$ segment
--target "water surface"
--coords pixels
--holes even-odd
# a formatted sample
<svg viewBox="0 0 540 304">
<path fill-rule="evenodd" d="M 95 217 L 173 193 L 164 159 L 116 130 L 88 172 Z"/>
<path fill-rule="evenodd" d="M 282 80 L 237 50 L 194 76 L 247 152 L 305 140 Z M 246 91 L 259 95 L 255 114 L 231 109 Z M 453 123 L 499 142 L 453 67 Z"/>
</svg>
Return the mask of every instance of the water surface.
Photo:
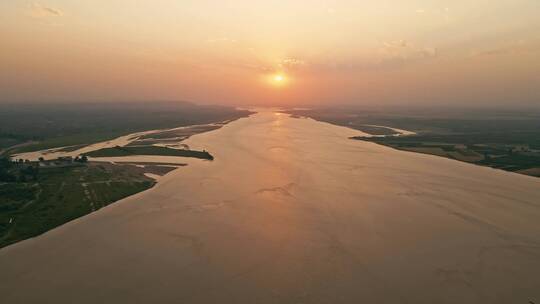
<svg viewBox="0 0 540 304">
<path fill-rule="evenodd" d="M 163 177 L 155 188 L 124 200 L 38 237 L 0 250 L 0 293 L 5 303 L 374 303 L 526 303 L 540 300 L 540 183 L 538 179 L 437 157 L 395 150 L 367 142 L 347 139 L 363 133 L 355 130 L 272 112 L 261 112 L 248 118 L 239 119 L 218 130 L 193 136 L 186 142 L 192 149 L 206 149 L 215 156 L 214 162 L 182 158 L 189 164 Z"/>
</svg>

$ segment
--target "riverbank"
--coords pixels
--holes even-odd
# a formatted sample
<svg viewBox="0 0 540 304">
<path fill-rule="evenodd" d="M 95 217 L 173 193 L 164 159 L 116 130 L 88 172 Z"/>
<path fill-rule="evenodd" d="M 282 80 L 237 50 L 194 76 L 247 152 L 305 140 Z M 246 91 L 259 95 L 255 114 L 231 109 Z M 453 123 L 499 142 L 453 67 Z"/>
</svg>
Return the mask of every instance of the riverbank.
<svg viewBox="0 0 540 304">
<path fill-rule="evenodd" d="M 432 155 L 469 163 L 536 177 L 540 177 L 540 150 L 532 149 L 527 145 L 521 144 L 501 143 L 494 143 L 489 139 L 485 138 L 491 134 L 471 134 L 467 135 L 443 136 L 427 134 L 404 137 L 370 137 L 360 136 L 352 137 L 352 139 L 372 142 L 399 150 Z"/>
<path fill-rule="evenodd" d="M 115 164 L 100 162 L 92 162 L 59 168 L 42 168 L 36 167 L 32 170 L 28 170 L 30 164 L 15 164 L 8 171 L 19 176 L 16 181 L 0 183 L 0 248 L 41 234 L 72 220 L 83 216 L 100 209 L 121 199 L 151 188 L 157 182 L 147 174 L 162 176 L 177 168 L 176 166 L 125 164 Z M 27 171 L 33 171 L 31 175 L 25 174 L 24 181 L 19 177 Z"/>
<path fill-rule="evenodd" d="M 540 113 L 520 113 L 489 110 L 480 111 L 464 110 L 443 111 L 435 112 L 424 109 L 410 109 L 399 111 L 392 109 L 385 111 L 364 111 L 352 109 L 339 109 L 288 111 L 297 117 L 303 116 L 361 131 L 368 134 L 351 137 L 352 139 L 367 141 L 404 151 L 427 154 L 530 176 L 540 177 Z"/>
<path fill-rule="evenodd" d="M 7 173 L 0 176 L 0 248 L 28 238 L 34 237 L 72 220 L 86 215 L 121 199 L 152 188 L 158 178 L 181 166 L 185 166 L 185 157 L 206 160 L 215 159 L 209 152 L 194 150 L 181 142 L 193 135 L 221 128 L 237 118 L 216 123 L 187 126 L 163 130 L 153 130 L 126 135 L 112 140 L 95 144 L 56 148 L 14 155 L 12 159 L 23 160 L 15 162 L 5 161 L 9 168 L 0 168 Z M 150 157 L 147 162 L 131 161 L 133 157 Z M 91 162 L 79 162 L 79 156 L 90 157 Z M 160 158 L 172 159 L 167 163 L 160 162 Z"/>
</svg>

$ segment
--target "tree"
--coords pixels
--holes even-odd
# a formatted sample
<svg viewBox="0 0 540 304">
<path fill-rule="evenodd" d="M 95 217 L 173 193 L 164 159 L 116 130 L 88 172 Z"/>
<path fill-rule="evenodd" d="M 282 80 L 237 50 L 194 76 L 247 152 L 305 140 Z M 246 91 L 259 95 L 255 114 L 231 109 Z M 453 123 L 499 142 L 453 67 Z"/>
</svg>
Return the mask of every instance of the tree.
<svg viewBox="0 0 540 304">
<path fill-rule="evenodd" d="M 43 157 L 39 157 L 39 159 L 38 159 L 41 163 L 42 161 L 43 163 L 44 159 Z"/>
<path fill-rule="evenodd" d="M 5 157 L 1 157 L 0 160 L 0 182 L 15 182 L 16 178 L 13 174 L 9 172 L 9 170 L 13 165 L 13 164 L 9 158 Z"/>
<path fill-rule="evenodd" d="M 15 182 L 17 177 L 12 174 L 3 169 L 0 169 L 0 182 Z"/>
<path fill-rule="evenodd" d="M 37 167 L 31 166 L 29 166 L 21 171 L 25 175 L 29 175 L 31 176 L 33 180 L 37 180 L 38 176 L 39 168 Z"/>
<path fill-rule="evenodd" d="M 88 157 L 85 155 L 84 154 L 81 158 L 81 162 L 84 163 L 86 163 L 88 161 Z"/>
<path fill-rule="evenodd" d="M 7 169 L 11 167 L 12 166 L 12 162 L 8 159 L 10 158 L 1 157 L 3 158 L 0 158 L 0 168 L 5 168 Z"/>
</svg>

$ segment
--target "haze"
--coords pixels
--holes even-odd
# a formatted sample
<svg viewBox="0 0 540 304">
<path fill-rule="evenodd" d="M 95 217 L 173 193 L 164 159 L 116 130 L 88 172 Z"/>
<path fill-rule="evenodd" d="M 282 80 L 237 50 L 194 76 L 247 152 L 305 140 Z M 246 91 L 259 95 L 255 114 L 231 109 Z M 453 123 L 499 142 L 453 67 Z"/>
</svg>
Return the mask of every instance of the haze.
<svg viewBox="0 0 540 304">
<path fill-rule="evenodd" d="M 343 103 L 368 104 L 424 104 L 531 105 L 538 102 L 540 95 L 540 3 L 534 0 L 376 1 L 170 1 L 163 0 L 134 2 L 125 0 L 99 1 L 52 1 L 1 1 L 0 6 L 0 34 L 2 38 L 0 56 L 0 97 L 2 102 L 177 100 L 192 100 L 206 103 L 276 105 L 301 105 Z M 273 84 L 269 80 L 283 74 L 287 83 Z"/>
</svg>

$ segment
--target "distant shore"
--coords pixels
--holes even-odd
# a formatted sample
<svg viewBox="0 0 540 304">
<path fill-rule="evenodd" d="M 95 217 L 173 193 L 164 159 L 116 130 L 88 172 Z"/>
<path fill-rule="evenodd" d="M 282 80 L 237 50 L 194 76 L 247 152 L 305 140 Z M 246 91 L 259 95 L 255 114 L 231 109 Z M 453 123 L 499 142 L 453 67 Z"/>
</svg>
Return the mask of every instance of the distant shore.
<svg viewBox="0 0 540 304">
<path fill-rule="evenodd" d="M 528 119 L 524 119 L 525 115 L 517 117 L 512 114 L 496 113 L 493 118 L 487 118 L 484 112 L 453 115 L 438 113 L 435 118 L 419 114 L 387 112 L 356 112 L 352 110 L 345 111 L 337 109 L 331 110 L 316 110 L 286 111 L 294 117 L 309 117 L 313 119 L 361 131 L 367 134 L 352 137 L 352 139 L 372 142 L 399 150 L 432 155 L 469 163 L 536 177 L 540 177 L 540 131 L 538 121 L 534 115 Z M 504 122 L 504 126 L 494 128 Z M 504 117 L 502 121 L 498 116 Z M 466 115 L 467 119 L 462 118 Z"/>
<path fill-rule="evenodd" d="M 129 134 L 101 142 L 85 144 L 73 146 L 65 146 L 55 147 L 44 150 L 33 151 L 11 155 L 12 158 L 36 161 L 40 158 L 47 159 L 55 159 L 59 157 L 75 157 L 81 155 L 87 155 L 91 157 L 100 157 L 121 156 L 136 155 L 137 150 L 144 155 L 182 156 L 202 158 L 211 160 L 213 157 L 208 153 L 200 152 L 192 150 L 181 142 L 194 135 L 218 129 L 231 122 L 246 116 L 242 116 L 213 123 L 185 126 L 168 129 L 152 130 Z M 124 149 L 122 154 L 117 147 Z M 185 151 L 191 151 L 195 153 L 189 153 Z"/>
<path fill-rule="evenodd" d="M 69 150 L 111 140 L 131 134 L 139 133 L 148 130 L 161 130 L 199 125 L 207 125 L 219 122 L 225 122 L 250 115 L 250 111 L 224 106 L 202 105 L 186 102 L 146 102 L 144 103 L 131 103 L 129 107 L 122 103 L 83 103 L 71 104 L 41 103 L 13 106 L 0 104 L 0 150 L 4 151 L 9 150 L 11 154 L 19 154 L 29 152 L 50 150 L 56 148 L 61 148 Z"/>
</svg>

